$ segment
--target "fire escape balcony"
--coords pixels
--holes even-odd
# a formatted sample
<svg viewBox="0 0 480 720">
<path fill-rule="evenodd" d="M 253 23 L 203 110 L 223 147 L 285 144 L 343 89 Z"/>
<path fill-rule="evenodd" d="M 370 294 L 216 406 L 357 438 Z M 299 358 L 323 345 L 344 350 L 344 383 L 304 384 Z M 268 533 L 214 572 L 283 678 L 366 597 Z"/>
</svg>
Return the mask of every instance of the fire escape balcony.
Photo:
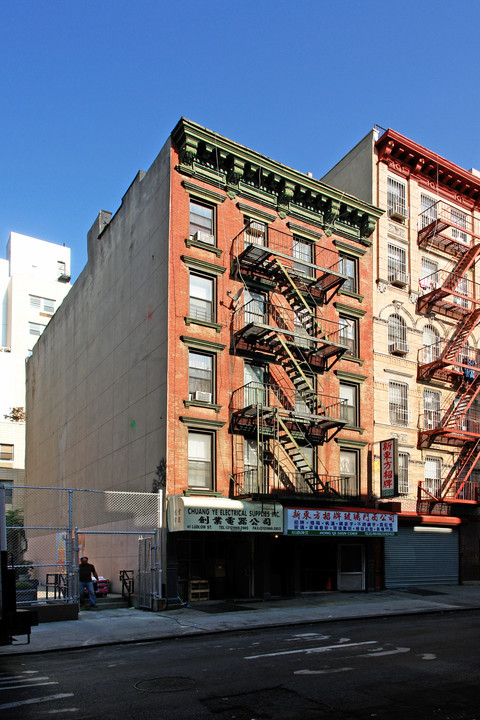
<svg viewBox="0 0 480 720">
<path fill-rule="evenodd" d="M 433 344 L 419 348 L 417 356 L 417 381 L 424 381 L 437 380 L 456 386 L 464 380 L 473 380 L 477 375 L 476 367 L 480 370 L 480 352 L 466 344 L 457 343 L 453 340 L 439 340 Z"/>
<path fill-rule="evenodd" d="M 474 224 L 470 216 L 444 201 L 439 201 L 433 204 L 419 215 L 418 246 L 425 249 L 430 248 L 436 248 L 458 259 L 462 257 L 469 248 L 479 241 L 478 229 Z"/>
<path fill-rule="evenodd" d="M 417 301 L 417 312 L 423 314 L 436 313 L 460 322 L 465 322 L 474 311 L 480 308 L 480 288 L 478 283 L 474 282 L 463 275 L 462 269 L 454 268 L 454 271 L 440 270 L 419 280 L 419 297 Z"/>
<path fill-rule="evenodd" d="M 467 443 L 476 442 L 480 437 L 480 414 L 470 409 L 464 412 L 459 406 L 458 412 L 434 410 L 419 415 L 419 422 L 417 447 L 421 449 L 430 447 L 434 444 L 455 447 L 461 447 Z"/>
<path fill-rule="evenodd" d="M 259 499 L 265 500 L 270 496 L 285 498 L 289 497 L 294 498 L 312 496 L 334 502 L 349 500 L 358 502 L 359 496 L 356 487 L 351 483 L 346 482 L 344 477 L 324 474 L 318 475 L 314 474 L 306 481 L 305 475 L 299 472 L 287 472 L 282 470 L 279 475 L 271 464 L 265 461 L 258 466 L 233 474 L 230 495 L 236 497 Z"/>
<path fill-rule="evenodd" d="M 301 238 L 270 228 L 268 234 L 254 235 L 250 223 L 232 240 L 232 275 L 241 280 L 249 279 L 262 283 L 280 285 L 294 282 L 298 290 L 312 303 L 323 304 L 329 301 L 348 278 L 341 271 L 341 263 L 339 253 L 315 243 L 302 242 Z"/>
<path fill-rule="evenodd" d="M 339 398 L 310 392 L 292 387 L 282 387 L 274 383 L 251 382 L 233 391 L 231 403 L 231 430 L 236 433 L 250 435 L 261 432 L 264 437 L 275 437 L 281 427 L 295 439 L 304 440 L 317 445 L 329 440 L 348 423 L 348 410 L 346 401 Z"/>
<path fill-rule="evenodd" d="M 266 301 L 251 300 L 235 311 L 233 321 L 233 342 L 235 351 L 243 355 L 261 356 L 265 359 L 273 362 L 277 361 L 278 336 L 281 335 L 292 354 L 302 362 L 307 362 L 311 369 L 318 372 L 329 370 L 336 361 L 349 351 L 349 339 L 344 337 L 344 328 L 337 322 L 318 317 L 302 308 L 296 311 L 290 307 Z"/>
</svg>

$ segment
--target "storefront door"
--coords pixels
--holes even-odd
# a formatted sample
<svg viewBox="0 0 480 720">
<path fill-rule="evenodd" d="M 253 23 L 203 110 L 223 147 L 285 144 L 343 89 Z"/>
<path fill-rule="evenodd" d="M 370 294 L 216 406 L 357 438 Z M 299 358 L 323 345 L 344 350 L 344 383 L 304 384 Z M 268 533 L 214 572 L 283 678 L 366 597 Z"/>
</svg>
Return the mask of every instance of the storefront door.
<svg viewBox="0 0 480 720">
<path fill-rule="evenodd" d="M 338 590 L 343 591 L 361 591 L 365 589 L 365 558 L 364 545 L 357 543 L 340 544 L 338 550 L 338 560 L 337 583 Z"/>
</svg>

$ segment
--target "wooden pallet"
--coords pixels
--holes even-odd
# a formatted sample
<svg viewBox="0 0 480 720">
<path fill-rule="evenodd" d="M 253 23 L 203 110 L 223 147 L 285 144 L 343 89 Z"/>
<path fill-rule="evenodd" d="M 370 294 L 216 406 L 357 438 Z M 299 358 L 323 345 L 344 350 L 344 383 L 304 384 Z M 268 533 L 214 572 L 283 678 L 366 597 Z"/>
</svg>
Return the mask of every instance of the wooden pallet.
<svg viewBox="0 0 480 720">
<path fill-rule="evenodd" d="M 206 601 L 210 599 L 209 580 L 191 580 L 189 583 L 189 602 Z"/>
</svg>

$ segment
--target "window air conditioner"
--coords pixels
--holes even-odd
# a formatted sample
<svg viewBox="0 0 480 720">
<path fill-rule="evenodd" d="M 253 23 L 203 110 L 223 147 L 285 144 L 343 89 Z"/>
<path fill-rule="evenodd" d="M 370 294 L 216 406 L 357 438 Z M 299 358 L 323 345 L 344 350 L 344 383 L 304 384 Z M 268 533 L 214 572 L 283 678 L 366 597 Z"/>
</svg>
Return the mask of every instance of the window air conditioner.
<svg viewBox="0 0 480 720">
<path fill-rule="evenodd" d="M 194 398 L 196 401 L 200 401 L 210 403 L 212 402 L 212 393 L 201 391 L 196 391 L 194 394 Z"/>
<path fill-rule="evenodd" d="M 211 234 L 205 231 L 197 231 L 193 236 L 193 240 L 199 242 L 200 242 L 211 245 L 214 244 L 214 236 Z"/>
<path fill-rule="evenodd" d="M 388 210 L 388 214 L 390 218 L 402 221 L 405 221 L 408 217 L 408 209 L 403 202 L 394 202 Z"/>
<path fill-rule="evenodd" d="M 402 287 L 409 285 L 410 280 L 410 276 L 408 273 L 398 270 L 394 270 L 390 272 L 389 279 L 390 283 L 397 286 Z"/>
<path fill-rule="evenodd" d="M 388 353 L 396 355 L 404 355 L 408 354 L 409 350 L 409 344 L 405 341 L 397 340 L 388 344 Z"/>
<path fill-rule="evenodd" d="M 11 352 L 11 348 L 7 346 L 3 346 L 5 347 L 0 347 L 0 352 L 6 352 L 10 353 Z"/>
</svg>

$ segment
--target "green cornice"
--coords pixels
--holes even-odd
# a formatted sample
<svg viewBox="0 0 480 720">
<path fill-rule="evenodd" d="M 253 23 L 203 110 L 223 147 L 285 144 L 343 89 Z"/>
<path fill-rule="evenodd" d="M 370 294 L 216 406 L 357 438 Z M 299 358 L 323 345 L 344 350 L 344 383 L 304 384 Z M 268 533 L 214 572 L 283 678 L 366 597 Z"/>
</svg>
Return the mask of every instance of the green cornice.
<svg viewBox="0 0 480 720">
<path fill-rule="evenodd" d="M 180 416 L 180 420 L 188 427 L 215 430 L 222 428 L 225 424 L 225 422 L 206 419 L 183 416 Z"/>
<path fill-rule="evenodd" d="M 203 187 L 197 185 L 186 180 L 183 180 L 182 184 L 188 194 L 206 200 L 211 203 L 220 204 L 224 202 L 226 198 L 226 196 L 212 191 Z"/>
<path fill-rule="evenodd" d="M 310 239 L 310 240 L 317 241 L 322 238 L 322 234 L 305 227 L 289 221 L 287 225 L 294 235 L 301 235 Z"/>
<path fill-rule="evenodd" d="M 345 305 L 339 302 L 334 302 L 333 304 L 337 311 L 341 314 L 357 318 L 363 317 L 367 311 L 347 305 Z"/>
<path fill-rule="evenodd" d="M 245 215 L 254 219 L 267 223 L 275 222 L 276 216 L 271 214 L 257 208 L 252 207 L 241 202 L 237 202 L 237 206 L 240 211 Z"/>
<path fill-rule="evenodd" d="M 225 191 L 231 199 L 240 196 L 276 210 L 281 218 L 288 216 L 320 227 L 328 234 L 335 233 L 356 238 L 364 244 L 373 231 L 377 220 L 384 213 L 379 208 L 338 190 L 217 134 L 185 118 L 181 118 L 172 132 L 172 138 L 179 154 L 178 171 L 190 177 L 194 177 Z"/>
<path fill-rule="evenodd" d="M 347 253 L 356 257 L 363 257 L 367 251 L 362 248 L 354 247 L 338 239 L 334 239 L 333 244 L 335 245 L 339 252 Z"/>
<path fill-rule="evenodd" d="M 360 449 L 368 445 L 367 441 L 352 440 L 350 439 L 334 438 L 334 441 L 341 447 L 348 449 Z"/>
<path fill-rule="evenodd" d="M 180 257 L 187 267 L 197 270 L 217 275 L 221 275 L 225 272 L 226 268 L 221 266 L 216 265 L 199 259 L 184 255 Z"/>
<path fill-rule="evenodd" d="M 225 344 L 215 342 L 198 338 L 182 335 L 181 339 L 187 347 L 194 349 L 208 352 L 217 354 L 224 350 L 226 346 Z"/>
<path fill-rule="evenodd" d="M 364 382 L 368 377 L 364 375 L 357 375 L 357 374 L 339 370 L 334 370 L 334 374 L 338 377 L 340 381 L 346 381 L 360 384 Z"/>
</svg>

